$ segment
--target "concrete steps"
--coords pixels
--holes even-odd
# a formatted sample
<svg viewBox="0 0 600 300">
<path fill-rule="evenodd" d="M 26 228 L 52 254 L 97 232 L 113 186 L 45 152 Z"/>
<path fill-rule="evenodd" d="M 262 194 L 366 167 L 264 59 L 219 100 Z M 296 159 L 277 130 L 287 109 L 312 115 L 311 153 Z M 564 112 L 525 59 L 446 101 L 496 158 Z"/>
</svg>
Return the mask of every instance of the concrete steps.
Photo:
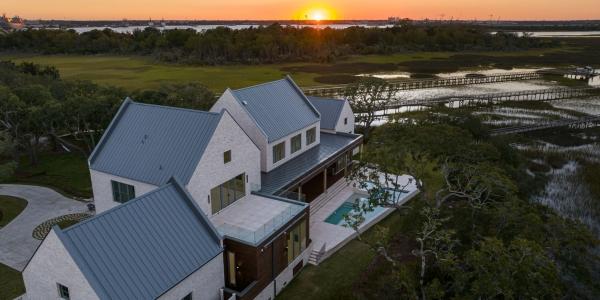
<svg viewBox="0 0 600 300">
<path fill-rule="evenodd" d="M 324 193 L 315 199 L 310 203 L 310 214 L 311 216 L 315 213 L 321 208 L 332 198 L 336 196 L 336 195 L 350 184 L 345 179 L 341 179 L 330 187 L 326 193 Z"/>
</svg>

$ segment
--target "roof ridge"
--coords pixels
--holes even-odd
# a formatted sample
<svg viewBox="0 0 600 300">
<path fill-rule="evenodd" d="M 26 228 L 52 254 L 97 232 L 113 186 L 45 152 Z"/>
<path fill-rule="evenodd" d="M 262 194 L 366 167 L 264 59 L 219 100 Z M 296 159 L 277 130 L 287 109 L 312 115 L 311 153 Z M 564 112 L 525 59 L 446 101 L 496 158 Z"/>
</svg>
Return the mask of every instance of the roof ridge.
<svg viewBox="0 0 600 300">
<path fill-rule="evenodd" d="M 261 86 L 270 84 L 281 81 L 285 81 L 287 79 L 285 78 L 281 78 L 283 79 L 279 79 L 265 82 L 249 86 L 237 89 L 232 89 L 233 92 L 240 91 L 248 89 L 255 88 Z"/>
<path fill-rule="evenodd" d="M 220 114 L 221 113 L 206 111 L 194 109 L 173 106 L 154 104 L 148 103 L 138 102 L 131 100 L 131 104 L 139 105 L 144 106 L 148 106 L 167 109 L 178 110 L 186 111 L 216 116 Z"/>
<path fill-rule="evenodd" d="M 122 204 L 116 206 L 105 211 L 95 215 L 89 218 L 71 226 L 65 229 L 61 229 L 64 234 L 76 228 L 99 219 L 122 208 L 127 207 L 133 203 L 136 203 L 142 199 L 146 198 L 150 195 L 174 185 L 171 181 L 168 183 L 163 185 L 147 193 L 130 200 Z"/>
</svg>

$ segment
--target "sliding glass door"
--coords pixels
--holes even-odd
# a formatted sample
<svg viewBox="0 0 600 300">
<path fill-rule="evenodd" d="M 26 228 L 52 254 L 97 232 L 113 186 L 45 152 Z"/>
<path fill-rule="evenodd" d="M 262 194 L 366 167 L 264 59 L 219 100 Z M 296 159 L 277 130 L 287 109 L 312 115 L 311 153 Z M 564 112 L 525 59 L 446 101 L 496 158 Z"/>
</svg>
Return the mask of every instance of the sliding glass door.
<svg viewBox="0 0 600 300">
<path fill-rule="evenodd" d="M 210 193 L 212 212 L 213 214 L 218 212 L 229 205 L 241 198 L 245 196 L 245 173 L 243 173 L 220 185 L 213 188 Z"/>
</svg>

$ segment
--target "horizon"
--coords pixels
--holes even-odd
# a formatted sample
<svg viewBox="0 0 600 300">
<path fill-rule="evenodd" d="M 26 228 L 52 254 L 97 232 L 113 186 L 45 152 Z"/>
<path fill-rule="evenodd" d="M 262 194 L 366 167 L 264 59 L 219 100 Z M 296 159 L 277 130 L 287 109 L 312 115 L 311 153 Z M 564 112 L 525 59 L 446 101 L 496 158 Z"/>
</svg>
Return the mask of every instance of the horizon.
<svg viewBox="0 0 600 300">
<path fill-rule="evenodd" d="M 385 20 L 389 17 L 409 18 L 415 20 L 458 20 L 469 21 L 473 20 L 484 21 L 587 21 L 600 19 L 600 7 L 595 0 L 552 1 L 540 0 L 506 0 L 499 3 L 483 3 L 472 0 L 408 0 L 390 3 L 384 0 L 373 0 L 366 4 L 358 0 L 293 1 L 259 0 L 252 1 L 240 0 L 233 0 L 217 3 L 198 3 L 192 0 L 173 0 L 168 3 L 151 0 L 133 0 L 127 1 L 107 0 L 87 0 L 85 9 L 81 9 L 80 3 L 75 0 L 57 0 L 50 3 L 43 0 L 32 0 L 25 2 L 18 0 L 6 0 L 2 8 L 8 16 L 18 16 L 30 20 L 98 21 L 139 20 L 152 20 L 205 21 L 333 21 L 343 20 L 352 21 Z"/>
</svg>

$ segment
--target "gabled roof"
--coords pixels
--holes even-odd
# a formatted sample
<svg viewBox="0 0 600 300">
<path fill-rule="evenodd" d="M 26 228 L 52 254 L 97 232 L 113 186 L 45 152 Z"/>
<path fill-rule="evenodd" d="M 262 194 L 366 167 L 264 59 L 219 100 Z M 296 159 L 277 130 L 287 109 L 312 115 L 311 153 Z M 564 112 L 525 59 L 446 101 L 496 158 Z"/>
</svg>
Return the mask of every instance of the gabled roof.
<svg viewBox="0 0 600 300">
<path fill-rule="evenodd" d="M 124 102 L 89 159 L 91 169 L 159 186 L 163 184 L 174 175 L 187 185 L 196 168 L 223 114 L 186 109 L 138 103 L 134 102 L 128 98 Z"/>
<path fill-rule="evenodd" d="M 343 108 L 346 101 L 342 99 L 324 98 L 311 96 L 306 97 L 320 113 L 321 117 L 321 128 L 326 129 L 334 130 L 340 117 Z"/>
<path fill-rule="evenodd" d="M 288 75 L 286 78 L 279 80 L 236 90 L 231 90 L 231 92 L 239 103 L 249 114 L 266 135 L 269 142 L 274 141 L 293 133 L 319 121 L 320 117 L 319 112 L 313 106 L 300 89 Z"/>
<path fill-rule="evenodd" d="M 220 237 L 213 226 L 180 183 L 173 179 L 169 183 L 153 191 L 63 230 L 54 225 L 53 229 L 100 299 L 155 299 L 169 290 L 222 252 Z"/>
</svg>

